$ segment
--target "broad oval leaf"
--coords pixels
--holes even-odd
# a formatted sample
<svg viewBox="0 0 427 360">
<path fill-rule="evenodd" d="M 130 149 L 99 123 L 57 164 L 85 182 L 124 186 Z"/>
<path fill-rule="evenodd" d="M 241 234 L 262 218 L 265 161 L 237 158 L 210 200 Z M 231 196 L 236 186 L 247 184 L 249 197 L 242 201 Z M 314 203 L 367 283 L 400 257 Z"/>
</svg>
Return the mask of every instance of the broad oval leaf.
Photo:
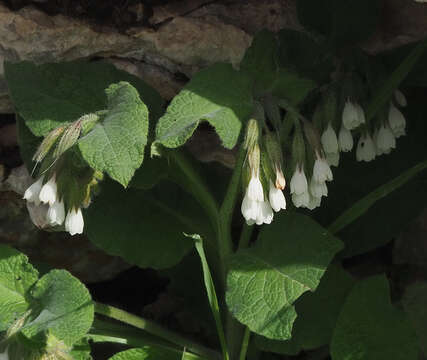
<svg viewBox="0 0 427 360">
<path fill-rule="evenodd" d="M 94 306 L 88 290 L 80 281 L 65 270 L 53 270 L 39 279 L 31 291 L 31 320 L 23 327 L 23 332 L 28 338 L 33 338 L 43 332 L 47 331 L 58 339 L 70 346 L 83 337 L 89 330 L 92 324 L 94 316 Z"/>
<path fill-rule="evenodd" d="M 29 308 L 28 295 L 29 288 L 38 280 L 38 271 L 28 263 L 28 258 L 23 254 L 7 246 L 0 245 L 0 331 L 6 331 L 12 324 L 16 320 L 26 312 Z"/>
<path fill-rule="evenodd" d="M 11 97 L 17 112 L 25 121 L 31 132 L 37 136 L 44 136 L 50 131 L 62 124 L 73 122 L 85 114 L 105 109 L 107 105 L 107 99 L 105 95 L 105 90 L 110 84 L 125 81 L 131 83 L 138 91 L 143 102 L 149 107 L 151 120 L 157 119 L 162 114 L 164 102 L 158 92 L 137 77 L 117 69 L 112 65 L 101 61 L 93 62 L 75 61 L 73 62 L 53 63 L 38 65 L 29 62 L 5 63 L 5 76 Z"/>
<path fill-rule="evenodd" d="M 185 354 L 167 349 L 159 348 L 150 346 L 146 346 L 142 348 L 136 348 L 124 351 L 116 354 L 108 360 L 179 360 L 186 359 Z"/>
<path fill-rule="evenodd" d="M 389 295 L 390 291 L 388 282 L 385 276 L 377 275 L 362 280 L 357 283 L 349 294 L 338 318 L 331 344 L 331 354 L 333 360 L 390 360 L 414 360 L 418 359 L 417 339 L 406 318 L 402 311 L 392 306 Z"/>
<path fill-rule="evenodd" d="M 214 127 L 222 142 L 223 146 L 230 149 L 234 147 L 237 141 L 243 123 L 249 117 L 252 111 L 251 82 L 248 76 L 235 70 L 228 64 L 216 64 L 197 73 L 191 80 L 172 101 L 168 107 L 165 114 L 160 118 L 156 128 L 156 142 L 170 148 L 175 148 L 184 144 L 191 136 L 201 121 L 207 121 Z"/>
<path fill-rule="evenodd" d="M 148 111 L 146 106 L 140 99 L 137 90 L 128 83 L 124 82 L 111 85 L 106 91 L 108 98 L 108 113 L 104 119 L 96 124 L 92 130 L 78 141 L 79 148 L 83 157 L 93 169 L 106 173 L 112 178 L 126 187 L 131 179 L 136 169 L 139 168 L 143 160 L 145 146 L 147 142 L 148 130 Z"/>
<path fill-rule="evenodd" d="M 271 339 L 285 340 L 291 337 L 292 326 L 297 315 L 293 303 L 307 290 L 314 291 L 333 256 L 341 249 L 342 245 L 340 241 L 319 225 L 304 215 L 290 212 L 277 217 L 271 225 L 263 227 L 255 246 L 248 249 L 239 251 L 230 258 L 229 269 L 227 280 L 226 302 L 232 314 L 252 331 Z"/>
</svg>

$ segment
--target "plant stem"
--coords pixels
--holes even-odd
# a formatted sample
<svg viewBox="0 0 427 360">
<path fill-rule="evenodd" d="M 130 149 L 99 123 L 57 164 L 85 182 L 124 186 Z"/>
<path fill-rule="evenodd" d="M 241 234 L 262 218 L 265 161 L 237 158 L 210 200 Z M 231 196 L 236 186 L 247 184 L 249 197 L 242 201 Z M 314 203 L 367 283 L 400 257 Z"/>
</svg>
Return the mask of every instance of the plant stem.
<svg viewBox="0 0 427 360">
<path fill-rule="evenodd" d="M 241 233 L 239 241 L 238 249 L 243 249 L 248 247 L 250 239 L 254 229 L 254 226 L 250 226 L 245 223 L 244 222 Z"/>
<path fill-rule="evenodd" d="M 217 360 L 220 358 L 217 352 L 186 338 L 151 321 L 137 316 L 109 305 L 99 303 L 95 303 L 95 312 L 102 315 L 112 318 L 130 325 L 167 340 L 184 348 L 192 352 L 208 359 Z"/>
<path fill-rule="evenodd" d="M 251 333 L 248 327 L 246 327 L 245 330 L 243 338 L 242 343 L 239 360 L 244 360 L 246 359 L 246 355 L 249 343 L 250 335 Z"/>
</svg>

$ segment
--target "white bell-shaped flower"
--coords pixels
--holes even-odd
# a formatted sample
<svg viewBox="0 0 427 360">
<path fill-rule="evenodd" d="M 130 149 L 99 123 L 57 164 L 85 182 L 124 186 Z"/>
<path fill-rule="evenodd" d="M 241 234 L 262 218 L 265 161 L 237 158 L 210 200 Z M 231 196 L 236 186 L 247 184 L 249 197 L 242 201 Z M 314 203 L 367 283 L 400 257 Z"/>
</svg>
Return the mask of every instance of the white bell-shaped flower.
<svg viewBox="0 0 427 360">
<path fill-rule="evenodd" d="M 358 125 L 364 124 L 366 122 L 365 113 L 363 109 L 360 105 L 356 103 L 355 105 L 358 115 L 358 120 L 359 124 Z"/>
<path fill-rule="evenodd" d="M 332 171 L 331 171 L 330 167 L 325 158 L 320 157 L 318 153 L 316 153 L 316 158 L 313 169 L 313 177 L 315 181 L 319 182 L 332 181 L 333 179 Z"/>
<path fill-rule="evenodd" d="M 340 158 L 340 156 L 339 152 L 335 152 L 337 153 L 327 153 L 325 154 L 327 163 L 330 165 L 328 166 L 333 166 L 338 167 Z"/>
<path fill-rule="evenodd" d="M 290 193 L 292 194 L 296 194 L 298 195 L 306 192 L 308 187 L 307 179 L 305 175 L 304 170 L 302 167 L 297 166 L 293 175 L 290 182 Z"/>
<path fill-rule="evenodd" d="M 260 202 L 255 200 L 250 199 L 247 193 L 247 191 L 242 201 L 241 210 L 242 214 L 246 221 L 251 221 L 255 222 L 257 218 L 260 211 Z"/>
<path fill-rule="evenodd" d="M 357 161 L 364 161 L 368 162 L 374 160 L 376 156 L 376 147 L 374 143 L 372 138 L 369 133 L 368 133 L 361 136 L 358 142 L 356 152 L 356 157 Z"/>
<path fill-rule="evenodd" d="M 44 177 L 42 176 L 35 182 L 30 186 L 27 188 L 24 194 L 23 199 L 27 200 L 29 202 L 33 202 L 37 205 L 41 204 L 40 203 L 39 195 L 43 185 L 43 179 Z"/>
<path fill-rule="evenodd" d="M 321 198 L 322 196 L 326 196 L 328 195 L 328 191 L 327 186 L 325 182 L 319 182 L 315 181 L 313 177 L 312 177 L 310 181 L 310 185 L 309 188 L 310 194 L 314 196 L 314 197 Z"/>
<path fill-rule="evenodd" d="M 308 207 L 310 200 L 310 195 L 307 188 L 307 190 L 306 191 L 300 194 L 295 194 L 297 193 L 292 194 L 292 199 L 293 203 L 297 208 L 302 207 Z"/>
<path fill-rule="evenodd" d="M 310 199 L 308 205 L 306 207 L 310 210 L 312 210 L 318 207 L 320 207 L 321 203 L 321 197 L 317 197 L 311 194 L 310 195 Z"/>
<path fill-rule="evenodd" d="M 265 224 L 269 224 L 273 221 L 274 214 L 269 202 L 267 201 L 263 201 L 259 203 L 260 209 L 256 222 L 257 225 Z"/>
<path fill-rule="evenodd" d="M 326 153 L 337 153 L 338 151 L 338 141 L 337 136 L 334 129 L 332 128 L 331 123 L 329 123 L 326 129 L 323 133 L 321 137 L 321 141 L 323 148 Z"/>
<path fill-rule="evenodd" d="M 281 210 L 282 209 L 286 209 L 286 200 L 282 190 L 275 187 L 273 183 L 270 180 L 269 193 L 269 201 L 271 206 L 273 210 L 277 212 Z"/>
<path fill-rule="evenodd" d="M 396 89 L 394 93 L 394 97 L 398 105 L 402 107 L 406 107 L 407 105 L 407 100 L 404 94 L 398 89 Z"/>
<path fill-rule="evenodd" d="M 64 222 L 65 218 L 65 210 L 64 203 L 61 199 L 61 201 L 57 201 L 52 205 L 50 206 L 48 211 L 47 214 L 47 220 L 49 224 L 53 226 L 57 225 L 61 225 Z"/>
<path fill-rule="evenodd" d="M 41 189 L 39 196 L 40 201 L 43 203 L 49 203 L 47 204 L 52 205 L 56 202 L 57 198 L 57 186 L 55 178 L 55 176 L 52 176 L 49 180 L 49 181 L 44 184 Z"/>
<path fill-rule="evenodd" d="M 71 234 L 72 235 L 78 234 L 82 234 L 83 232 L 84 225 L 84 221 L 81 210 L 79 207 L 78 209 L 72 208 L 72 209 L 68 211 L 65 221 L 65 230 Z"/>
<path fill-rule="evenodd" d="M 389 111 L 388 120 L 390 127 L 394 134 L 396 138 L 405 135 L 406 121 L 404 117 L 404 116 L 399 109 L 392 104 L 391 103 Z"/>
<path fill-rule="evenodd" d="M 359 126 L 361 124 L 365 122 L 365 117 L 363 109 L 359 104 L 351 102 L 350 100 L 347 100 L 344 106 L 342 117 L 342 122 L 343 126 L 347 128 L 348 130 L 352 130 Z"/>
<path fill-rule="evenodd" d="M 348 130 L 345 126 L 341 126 L 338 137 L 338 142 L 340 151 L 345 152 L 351 151 L 353 147 L 353 138 L 350 130 Z"/>
<path fill-rule="evenodd" d="M 376 138 L 376 142 L 375 144 L 378 150 L 376 151 L 386 154 L 390 153 L 392 149 L 396 148 L 396 141 L 395 137 L 393 133 L 388 125 L 382 125 L 379 130 Z"/>
<path fill-rule="evenodd" d="M 264 198 L 263 187 L 258 174 L 252 173 L 251 178 L 248 185 L 247 191 L 248 197 L 252 200 L 260 201 L 264 201 Z"/>
</svg>

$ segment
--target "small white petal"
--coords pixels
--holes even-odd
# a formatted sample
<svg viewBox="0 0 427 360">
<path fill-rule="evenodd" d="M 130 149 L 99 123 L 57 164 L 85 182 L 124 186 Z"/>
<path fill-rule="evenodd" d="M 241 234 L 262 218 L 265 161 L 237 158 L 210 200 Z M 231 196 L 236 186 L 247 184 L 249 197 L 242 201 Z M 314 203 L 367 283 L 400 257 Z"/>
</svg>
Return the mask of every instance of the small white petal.
<svg viewBox="0 0 427 360">
<path fill-rule="evenodd" d="M 376 146 L 379 152 L 387 154 L 391 152 L 390 151 L 396 147 L 396 140 L 394 135 L 389 126 L 386 126 L 382 125 L 379 130 L 377 135 L 376 142 Z"/>
<path fill-rule="evenodd" d="M 299 169 L 298 165 L 291 179 L 290 186 L 290 193 L 293 194 L 301 194 L 307 191 L 308 185 L 306 177 L 303 168 Z"/>
<path fill-rule="evenodd" d="M 256 220 L 256 225 L 260 225 L 264 223 L 266 224 L 270 224 L 273 220 L 274 214 L 269 202 L 267 201 L 264 201 L 260 202 L 260 210 L 259 215 Z"/>
<path fill-rule="evenodd" d="M 334 153 L 338 152 L 338 140 L 335 132 L 331 125 L 331 123 L 329 123 L 327 128 L 323 133 L 321 137 L 321 141 L 323 148 L 326 153 Z"/>
<path fill-rule="evenodd" d="M 321 204 L 321 197 L 317 197 L 310 194 L 310 200 L 307 206 L 308 209 L 311 210 L 312 210 L 320 206 Z"/>
<path fill-rule="evenodd" d="M 43 203 L 49 203 L 49 205 L 51 205 L 56 202 L 57 198 L 57 186 L 56 181 L 54 176 L 49 179 L 49 181 L 45 183 L 41 189 L 39 196 L 40 201 Z"/>
<path fill-rule="evenodd" d="M 241 207 L 241 211 L 243 216 L 246 220 L 247 221 L 255 221 L 258 216 L 260 210 L 259 207 L 259 202 L 255 200 L 251 200 L 248 196 L 247 192 L 243 199 Z"/>
<path fill-rule="evenodd" d="M 374 160 L 376 156 L 376 148 L 371 136 L 369 134 L 365 134 L 360 137 L 360 138 L 357 145 L 356 156 L 357 161 L 364 161 L 368 162 Z"/>
<path fill-rule="evenodd" d="M 23 199 L 27 200 L 29 202 L 33 202 L 37 205 L 41 204 L 40 203 L 39 195 L 43 185 L 43 176 L 42 176 L 35 182 L 29 187 L 26 190 L 24 194 Z"/>
<path fill-rule="evenodd" d="M 394 95 L 395 99 L 399 106 L 404 107 L 408 106 L 407 105 L 407 100 L 404 94 L 398 89 L 396 89 L 394 93 Z"/>
<path fill-rule="evenodd" d="M 30 217 L 31 220 L 35 226 L 41 229 L 48 227 L 47 214 L 49 207 L 47 204 L 40 204 L 40 202 L 37 206 L 34 202 L 27 202 L 26 204 Z"/>
<path fill-rule="evenodd" d="M 355 105 L 355 106 L 357 110 L 358 118 L 358 124 L 357 126 L 361 125 L 359 124 L 364 124 L 366 121 L 365 114 L 363 108 L 358 104 Z"/>
<path fill-rule="evenodd" d="M 60 225 L 64 222 L 65 218 L 65 209 L 63 201 L 62 200 L 56 202 L 52 205 L 50 206 L 48 211 L 47 214 L 47 221 L 48 221 L 50 225 L 54 226 L 56 225 Z"/>
<path fill-rule="evenodd" d="M 405 131 L 406 125 L 406 121 L 403 114 L 402 114 L 400 110 L 396 108 L 392 103 L 389 110 L 388 120 L 391 130 L 395 133 L 401 134 L 401 133 Z"/>
<path fill-rule="evenodd" d="M 326 196 L 328 195 L 328 191 L 327 186 L 325 182 L 319 182 L 315 181 L 313 177 L 312 177 L 310 181 L 310 185 L 309 189 L 312 196 L 313 195 L 314 197 L 321 198 L 322 196 Z"/>
<path fill-rule="evenodd" d="M 295 207 L 299 208 L 300 207 L 308 207 L 310 200 L 310 195 L 308 191 L 305 192 L 301 194 L 292 194 L 292 200 L 295 206 Z"/>
<path fill-rule="evenodd" d="M 320 157 L 320 156 L 316 155 L 317 158 L 316 158 L 313 170 L 313 177 L 317 182 L 332 181 L 333 177 L 332 172 L 329 165 L 326 160 L 326 159 Z"/>
<path fill-rule="evenodd" d="M 255 224 L 256 222 L 253 220 L 246 220 L 246 224 L 249 226 L 251 226 Z"/>
<path fill-rule="evenodd" d="M 264 196 L 262 184 L 258 176 L 252 176 L 249 182 L 247 190 L 248 197 L 252 200 L 259 201 L 264 201 Z"/>
<path fill-rule="evenodd" d="M 338 138 L 339 146 L 340 151 L 345 152 L 351 151 L 353 147 L 353 138 L 350 130 L 348 130 L 345 126 L 341 126 L 341 127 Z"/>
<path fill-rule="evenodd" d="M 325 154 L 327 163 L 331 166 L 333 166 L 337 167 L 339 164 L 340 155 L 339 152 L 335 152 L 337 153 L 327 153 Z"/>
<path fill-rule="evenodd" d="M 359 117 L 358 110 L 354 104 L 349 100 L 347 100 L 344 106 L 342 117 L 342 122 L 344 127 L 345 127 L 349 130 L 351 130 L 355 128 L 359 125 Z"/>
<path fill-rule="evenodd" d="M 273 210 L 277 212 L 281 210 L 282 209 L 286 209 L 286 200 L 284 195 L 281 189 L 277 189 L 273 184 L 274 183 L 270 182 L 269 195 L 269 201 L 271 206 Z"/>
<path fill-rule="evenodd" d="M 84 221 L 81 210 L 79 207 L 77 210 L 73 208 L 73 209 L 69 210 L 65 220 L 65 230 L 71 234 L 72 235 L 78 234 L 82 234 L 83 232 L 84 225 Z"/>
</svg>

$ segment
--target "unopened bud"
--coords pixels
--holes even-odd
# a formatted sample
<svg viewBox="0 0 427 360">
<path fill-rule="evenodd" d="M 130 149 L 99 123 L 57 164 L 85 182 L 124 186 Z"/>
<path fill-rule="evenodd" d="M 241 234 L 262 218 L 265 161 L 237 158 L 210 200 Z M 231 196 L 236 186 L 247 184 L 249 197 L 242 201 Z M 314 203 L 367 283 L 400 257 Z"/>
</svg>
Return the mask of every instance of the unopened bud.
<svg viewBox="0 0 427 360">
<path fill-rule="evenodd" d="M 83 136 L 93 129 L 93 128 L 99 120 L 100 118 L 101 117 L 96 114 L 87 114 L 83 116 L 78 120 L 81 120 L 81 124 L 82 134 Z"/>
<path fill-rule="evenodd" d="M 324 120 L 322 128 L 324 128 L 330 123 L 335 124 L 337 113 L 337 100 L 336 95 L 334 91 L 330 91 L 325 95 L 324 102 L 324 110 L 323 108 L 324 116 Z"/>
<path fill-rule="evenodd" d="M 8 329 L 6 333 L 6 339 L 10 338 L 11 337 L 20 331 L 24 325 L 26 321 L 26 320 L 31 313 L 31 310 L 28 310 L 11 325 Z"/>
<path fill-rule="evenodd" d="M 33 157 L 33 161 L 35 161 L 38 163 L 42 161 L 55 143 L 59 137 L 64 131 L 65 130 L 65 126 L 61 126 L 51 131 L 44 139 L 38 148 Z"/>
<path fill-rule="evenodd" d="M 284 189 L 286 185 L 286 181 L 283 173 L 281 168 L 277 167 L 276 166 L 275 173 L 276 171 L 276 176 L 275 187 L 282 190 Z"/>
<path fill-rule="evenodd" d="M 276 136 L 268 132 L 265 138 L 265 143 L 268 155 L 271 160 L 274 169 L 275 177 L 270 178 L 274 181 L 276 188 L 283 190 L 286 184 L 284 176 L 283 177 L 282 166 L 283 159 L 282 150 L 280 144 Z"/>
<path fill-rule="evenodd" d="M 54 158 L 58 158 L 66 151 L 76 143 L 80 135 L 82 125 L 81 124 L 81 120 L 79 119 L 67 127 L 62 136 L 57 147 L 56 148 L 53 154 Z"/>
<path fill-rule="evenodd" d="M 251 174 L 259 174 L 260 160 L 261 155 L 260 153 L 260 149 L 258 144 L 255 144 L 253 148 L 248 151 L 248 159 L 249 165 L 251 172 Z"/>
<path fill-rule="evenodd" d="M 263 170 L 264 175 L 265 175 L 266 182 L 268 185 L 270 181 L 274 181 L 275 176 L 274 175 L 274 171 L 272 167 L 272 163 L 271 159 L 269 155 L 266 151 L 262 151 L 261 154 L 261 166 Z"/>
<path fill-rule="evenodd" d="M 304 132 L 307 139 L 310 145 L 315 152 L 320 150 L 321 148 L 320 135 L 318 131 L 313 125 L 310 121 L 304 121 Z"/>
<path fill-rule="evenodd" d="M 296 131 L 293 139 L 292 148 L 292 155 L 294 159 L 297 164 L 304 164 L 305 162 L 305 143 L 302 135 L 300 131 Z"/>
<path fill-rule="evenodd" d="M 259 133 L 258 123 L 256 119 L 250 119 L 248 122 L 244 144 L 244 148 L 249 150 L 247 151 L 250 151 L 258 143 Z"/>
<path fill-rule="evenodd" d="M 279 129 L 281 125 L 281 118 L 280 111 L 277 100 L 276 98 L 270 95 L 264 97 L 264 108 L 268 118 L 269 118 L 272 123 L 276 128 L 277 129 Z"/>
</svg>

